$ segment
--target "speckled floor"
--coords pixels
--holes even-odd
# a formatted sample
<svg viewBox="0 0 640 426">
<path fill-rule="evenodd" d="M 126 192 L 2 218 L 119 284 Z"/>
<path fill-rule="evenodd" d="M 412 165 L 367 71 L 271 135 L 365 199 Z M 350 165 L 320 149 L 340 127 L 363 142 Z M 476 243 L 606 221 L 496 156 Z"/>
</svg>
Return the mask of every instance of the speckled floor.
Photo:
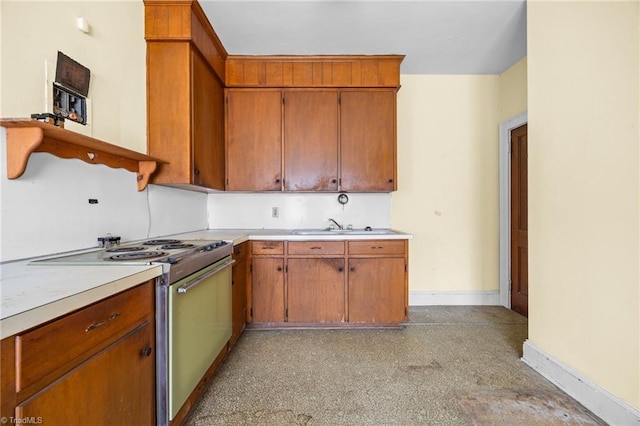
<svg viewBox="0 0 640 426">
<path fill-rule="evenodd" d="M 495 425 L 595 425 L 604 424 L 584 408 L 527 366 L 520 360 L 523 343 L 527 335 L 527 319 L 502 307 L 415 307 L 410 309 L 410 320 L 403 329 L 246 331 L 236 345 L 187 420 L 186 425 Z"/>
</svg>

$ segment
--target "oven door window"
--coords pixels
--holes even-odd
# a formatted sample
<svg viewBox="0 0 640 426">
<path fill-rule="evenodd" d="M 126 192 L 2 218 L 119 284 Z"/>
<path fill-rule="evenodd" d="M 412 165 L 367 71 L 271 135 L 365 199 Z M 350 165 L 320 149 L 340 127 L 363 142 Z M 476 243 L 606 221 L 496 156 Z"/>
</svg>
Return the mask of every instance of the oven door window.
<svg viewBox="0 0 640 426">
<path fill-rule="evenodd" d="M 231 292 L 231 258 L 228 257 L 169 286 L 169 325 L 168 329 L 169 357 L 169 378 L 168 382 L 169 404 L 169 418 L 172 420 L 230 338 L 232 333 Z"/>
</svg>

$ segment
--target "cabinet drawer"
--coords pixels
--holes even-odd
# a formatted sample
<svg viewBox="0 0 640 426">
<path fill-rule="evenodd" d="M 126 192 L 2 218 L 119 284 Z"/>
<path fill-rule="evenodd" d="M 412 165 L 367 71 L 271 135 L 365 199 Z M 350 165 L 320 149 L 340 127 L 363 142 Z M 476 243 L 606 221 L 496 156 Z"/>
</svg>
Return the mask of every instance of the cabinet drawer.
<svg viewBox="0 0 640 426">
<path fill-rule="evenodd" d="M 47 381 L 53 380 L 66 371 L 72 361 L 94 348 L 102 346 L 116 336 L 133 328 L 147 316 L 153 313 L 154 294 L 153 281 L 116 295 L 20 335 L 16 336 L 17 357 L 16 361 L 17 375 L 17 390 L 19 391 L 47 376 Z"/>
<path fill-rule="evenodd" d="M 233 251 L 233 258 L 237 261 L 245 260 L 248 254 L 248 244 L 245 242 L 242 243 L 234 246 Z"/>
<path fill-rule="evenodd" d="M 252 254 L 257 255 L 284 255 L 284 241 L 254 241 L 252 244 Z"/>
<path fill-rule="evenodd" d="M 345 251 L 345 243 L 341 241 L 307 241 L 303 242 L 289 242 L 288 247 L 288 255 L 323 255 L 327 254 L 334 255 L 343 255 Z"/>
<path fill-rule="evenodd" d="M 344 255 L 344 241 L 290 241 L 287 251 L 289 255 L 312 255 L 335 254 Z"/>
<path fill-rule="evenodd" d="M 358 241 L 349 241 L 349 255 L 374 255 L 405 254 L 405 240 L 360 240 Z"/>
</svg>

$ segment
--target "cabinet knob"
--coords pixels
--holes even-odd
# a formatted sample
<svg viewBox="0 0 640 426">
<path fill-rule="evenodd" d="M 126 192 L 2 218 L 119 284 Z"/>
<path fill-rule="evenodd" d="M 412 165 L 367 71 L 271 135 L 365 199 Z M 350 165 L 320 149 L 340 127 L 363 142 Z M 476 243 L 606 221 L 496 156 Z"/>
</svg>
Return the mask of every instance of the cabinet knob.
<svg viewBox="0 0 640 426">
<path fill-rule="evenodd" d="M 195 175 L 199 175 L 200 171 L 198 168 L 194 168 L 194 173 Z"/>
<path fill-rule="evenodd" d="M 355 267 L 351 267 L 350 270 L 351 272 L 355 272 Z"/>
<path fill-rule="evenodd" d="M 277 271 L 282 271 L 282 267 L 277 267 Z"/>
<path fill-rule="evenodd" d="M 141 355 L 144 356 L 150 356 L 152 352 L 152 348 L 151 347 L 147 347 L 141 350 Z"/>
<path fill-rule="evenodd" d="M 280 183 L 281 181 L 280 177 L 279 179 L 278 177 L 276 180 L 275 178 L 275 183 Z"/>
<path fill-rule="evenodd" d="M 343 272 L 344 268 L 343 267 L 339 267 L 338 270 L 339 272 Z"/>
<path fill-rule="evenodd" d="M 394 180 L 392 179 L 388 179 L 388 183 L 393 183 Z"/>
<path fill-rule="evenodd" d="M 331 182 L 333 184 L 337 183 L 337 179 L 332 179 Z"/>
</svg>

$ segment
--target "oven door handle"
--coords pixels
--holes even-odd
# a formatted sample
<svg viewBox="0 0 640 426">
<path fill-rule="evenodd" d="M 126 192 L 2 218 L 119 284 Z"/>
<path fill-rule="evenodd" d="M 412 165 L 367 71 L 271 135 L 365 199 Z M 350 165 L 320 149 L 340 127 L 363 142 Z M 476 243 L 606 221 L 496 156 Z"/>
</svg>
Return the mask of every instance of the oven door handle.
<svg viewBox="0 0 640 426">
<path fill-rule="evenodd" d="M 232 265 L 237 261 L 234 260 L 229 260 L 223 264 L 209 271 L 205 274 L 179 287 L 176 291 L 180 294 L 183 294 L 187 292 L 192 288 L 198 285 L 213 275 Z"/>
</svg>

